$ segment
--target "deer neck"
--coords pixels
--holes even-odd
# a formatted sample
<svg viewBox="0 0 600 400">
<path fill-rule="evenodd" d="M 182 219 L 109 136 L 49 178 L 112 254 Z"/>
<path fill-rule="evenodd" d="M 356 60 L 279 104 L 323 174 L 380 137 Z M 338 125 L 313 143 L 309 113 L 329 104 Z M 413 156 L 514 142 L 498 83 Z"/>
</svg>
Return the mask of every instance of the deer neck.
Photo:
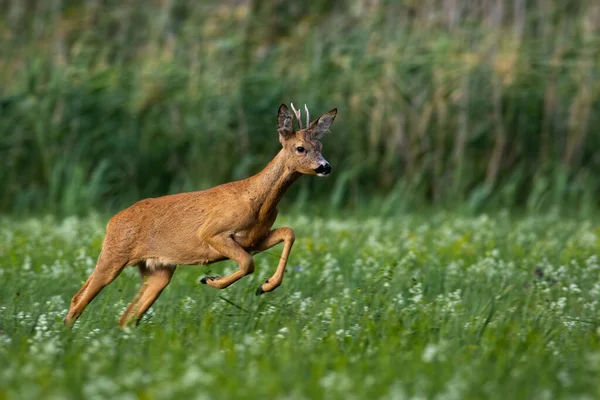
<svg viewBox="0 0 600 400">
<path fill-rule="evenodd" d="M 250 179 L 250 186 L 251 196 L 258 209 L 259 220 L 263 220 L 268 217 L 276 209 L 277 205 L 289 187 L 301 174 L 286 165 L 283 150 L 281 150 L 274 159 L 270 161 L 264 169 Z"/>
</svg>

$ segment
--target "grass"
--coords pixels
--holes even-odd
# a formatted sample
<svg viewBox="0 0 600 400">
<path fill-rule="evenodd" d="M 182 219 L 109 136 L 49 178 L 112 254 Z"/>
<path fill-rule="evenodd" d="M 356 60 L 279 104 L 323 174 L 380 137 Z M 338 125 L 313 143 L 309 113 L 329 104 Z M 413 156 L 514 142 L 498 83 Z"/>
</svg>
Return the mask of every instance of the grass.
<svg viewBox="0 0 600 400">
<path fill-rule="evenodd" d="M 555 214 L 515 216 L 508 214 L 464 216 L 438 211 L 427 216 L 411 215 L 389 218 L 321 218 L 299 215 L 280 219 L 277 224 L 293 226 L 297 237 L 283 285 L 272 293 L 256 298 L 254 289 L 274 271 L 281 247 L 256 256 L 257 272 L 221 292 L 199 284 L 199 279 L 210 271 L 225 274 L 236 268 L 230 261 L 206 267 L 179 267 L 171 284 L 136 329 L 116 329 L 117 318 L 136 292 L 139 281 L 136 270 L 128 269 L 94 300 L 70 333 L 61 324 L 71 297 L 91 272 L 100 248 L 106 219 L 95 215 L 82 218 L 0 219 L 0 399 L 42 398 L 131 399 L 172 398 L 219 399 L 254 398 L 285 399 L 393 399 L 416 398 L 449 399 L 511 399 L 597 398 L 600 394 L 600 325 L 598 300 L 600 293 L 600 227 L 591 221 L 562 217 Z"/>
<path fill-rule="evenodd" d="M 336 106 L 340 110 L 330 134 L 324 140 L 324 154 L 337 173 L 326 181 L 302 181 L 289 198 L 325 198 L 342 206 L 360 207 L 374 194 L 411 193 L 417 203 L 429 202 L 439 206 L 466 202 L 476 209 L 520 206 L 541 209 L 557 206 L 566 210 L 600 206 L 600 136 L 595 132 L 600 123 L 600 58 L 599 3 L 587 0 L 505 1 L 474 0 L 386 1 L 347 0 L 298 2 L 245 0 L 100 1 L 96 0 L 7 0 L 0 3 L 0 199 L 1 212 L 86 213 L 89 208 L 111 210 L 143 198 L 212 186 L 255 173 L 275 155 L 279 145 L 275 129 L 276 110 L 280 103 L 307 104 L 314 118 Z"/>
</svg>

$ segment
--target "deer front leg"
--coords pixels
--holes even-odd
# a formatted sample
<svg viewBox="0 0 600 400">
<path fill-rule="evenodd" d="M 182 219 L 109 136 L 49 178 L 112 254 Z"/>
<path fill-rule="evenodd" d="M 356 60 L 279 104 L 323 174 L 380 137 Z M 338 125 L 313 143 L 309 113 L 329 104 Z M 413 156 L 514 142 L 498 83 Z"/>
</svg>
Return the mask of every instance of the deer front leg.
<svg viewBox="0 0 600 400">
<path fill-rule="evenodd" d="M 273 276 L 269 278 L 266 282 L 259 286 L 256 292 L 256 295 L 260 295 L 266 292 L 270 292 L 277 288 L 281 284 L 284 274 L 288 258 L 295 239 L 294 231 L 288 227 L 283 227 L 270 231 L 269 233 L 263 240 L 262 242 L 258 244 L 254 250 L 259 251 L 264 251 L 284 241 L 284 247 L 276 270 Z"/>
<path fill-rule="evenodd" d="M 239 264 L 239 270 L 225 277 L 205 277 L 200 281 L 202 283 L 218 289 L 224 289 L 244 276 L 253 273 L 254 269 L 254 261 L 251 255 L 247 252 L 230 236 L 224 237 L 223 236 L 206 239 L 206 241 L 212 248 L 225 257 L 231 259 Z"/>
</svg>

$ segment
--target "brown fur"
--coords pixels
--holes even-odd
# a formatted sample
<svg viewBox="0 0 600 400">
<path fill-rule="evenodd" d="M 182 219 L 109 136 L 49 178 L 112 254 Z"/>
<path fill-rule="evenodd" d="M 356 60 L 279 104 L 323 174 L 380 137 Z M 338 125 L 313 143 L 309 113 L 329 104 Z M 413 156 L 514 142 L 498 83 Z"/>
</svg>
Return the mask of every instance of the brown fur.
<svg viewBox="0 0 600 400">
<path fill-rule="evenodd" d="M 292 126 L 292 115 L 283 103 L 279 108 L 277 126 L 282 149 L 260 173 L 243 180 L 224 184 L 202 191 L 183 193 L 142 200 L 116 214 L 108 223 L 105 237 L 96 267 L 81 289 L 74 296 L 64 323 L 72 325 L 97 294 L 117 277 L 124 268 L 131 265 L 138 266 L 143 281 L 140 290 L 119 321 L 120 327 L 139 320 L 169 283 L 177 265 L 209 264 L 226 259 L 235 260 L 239 265 L 239 270 L 226 277 L 205 277 L 202 282 L 221 290 L 254 271 L 253 253 L 263 251 L 283 242 L 284 248 L 275 274 L 257 289 L 257 294 L 272 291 L 281 284 L 288 257 L 294 241 L 294 232 L 287 227 L 270 230 L 277 216 L 277 205 L 287 189 L 301 174 L 316 174 L 315 169 L 327 162 L 322 158 L 320 138 L 333 122 L 337 113 L 336 108 L 324 114 L 305 128 L 295 132 Z M 307 150 L 299 154 L 300 145 Z"/>
</svg>

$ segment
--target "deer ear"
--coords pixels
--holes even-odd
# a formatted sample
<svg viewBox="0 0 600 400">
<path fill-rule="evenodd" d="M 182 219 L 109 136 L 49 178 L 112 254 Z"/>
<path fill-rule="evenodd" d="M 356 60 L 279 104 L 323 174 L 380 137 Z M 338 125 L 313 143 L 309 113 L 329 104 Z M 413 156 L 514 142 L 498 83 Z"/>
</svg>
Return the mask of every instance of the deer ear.
<svg viewBox="0 0 600 400">
<path fill-rule="evenodd" d="M 292 123 L 293 119 L 292 120 L 292 115 L 289 110 L 285 104 L 281 104 L 278 111 L 277 129 L 280 136 L 286 139 L 290 137 L 294 134 L 294 131 Z"/>
<path fill-rule="evenodd" d="M 337 108 L 334 108 L 321 116 L 310 124 L 309 130 L 312 135 L 319 139 L 328 131 L 334 120 L 337 114 Z"/>
</svg>

